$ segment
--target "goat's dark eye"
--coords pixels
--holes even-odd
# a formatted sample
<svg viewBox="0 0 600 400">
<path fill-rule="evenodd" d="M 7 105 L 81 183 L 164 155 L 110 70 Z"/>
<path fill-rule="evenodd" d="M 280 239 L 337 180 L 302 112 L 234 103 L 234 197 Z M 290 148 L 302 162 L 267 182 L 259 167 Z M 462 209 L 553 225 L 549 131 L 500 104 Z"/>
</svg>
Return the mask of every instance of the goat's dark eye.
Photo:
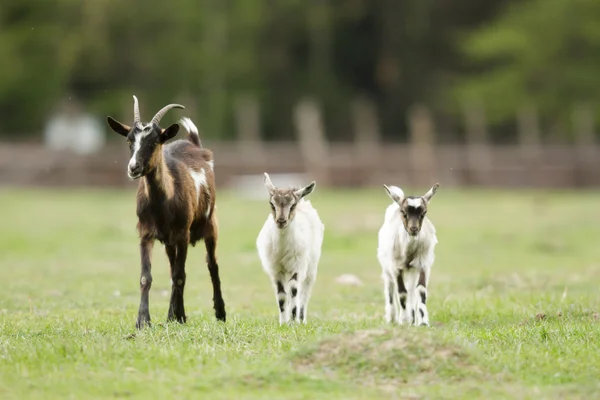
<svg viewBox="0 0 600 400">
<path fill-rule="evenodd" d="M 131 145 L 132 144 L 131 140 L 127 139 L 126 141 L 128 145 Z"/>
<path fill-rule="evenodd" d="M 273 211 L 275 211 L 275 206 L 271 203 L 270 202 L 270 206 Z"/>
<path fill-rule="evenodd" d="M 406 217 L 406 212 L 402 210 L 401 211 L 401 215 L 404 217 Z"/>
<path fill-rule="evenodd" d="M 296 204 L 295 204 L 290 207 L 290 211 L 293 212 L 295 210 L 296 206 Z"/>
</svg>

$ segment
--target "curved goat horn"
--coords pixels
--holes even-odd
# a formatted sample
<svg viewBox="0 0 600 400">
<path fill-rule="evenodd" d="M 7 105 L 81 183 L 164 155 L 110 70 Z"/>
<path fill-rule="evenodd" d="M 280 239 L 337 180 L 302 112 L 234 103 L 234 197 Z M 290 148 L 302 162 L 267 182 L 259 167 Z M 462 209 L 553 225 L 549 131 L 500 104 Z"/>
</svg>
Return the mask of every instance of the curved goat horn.
<svg viewBox="0 0 600 400">
<path fill-rule="evenodd" d="M 177 108 L 184 109 L 185 107 L 181 105 L 177 104 L 169 104 L 158 111 L 154 117 L 153 117 L 151 122 L 158 125 L 163 116 L 171 109 L 173 108 Z"/>
<path fill-rule="evenodd" d="M 141 122 L 139 108 L 139 103 L 137 98 L 134 94 L 133 96 L 134 104 L 134 124 L 140 122 Z"/>
</svg>

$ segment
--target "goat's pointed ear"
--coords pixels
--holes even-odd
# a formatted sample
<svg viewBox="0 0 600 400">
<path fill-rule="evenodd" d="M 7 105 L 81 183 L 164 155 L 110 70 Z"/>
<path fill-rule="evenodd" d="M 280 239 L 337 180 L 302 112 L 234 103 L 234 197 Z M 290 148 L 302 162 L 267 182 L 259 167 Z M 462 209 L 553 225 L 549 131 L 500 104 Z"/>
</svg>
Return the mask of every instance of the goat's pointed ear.
<svg viewBox="0 0 600 400">
<path fill-rule="evenodd" d="M 108 116 L 107 118 L 107 122 L 110 128 L 117 133 L 121 135 L 126 137 L 131 130 L 131 127 L 115 120 L 112 117 Z"/>
<path fill-rule="evenodd" d="M 440 186 L 439 183 L 434 184 L 429 190 L 423 197 L 424 200 L 428 203 L 429 203 L 431 199 L 435 194 Z"/>
<path fill-rule="evenodd" d="M 275 187 L 272 182 L 268 174 L 268 173 L 265 172 L 264 175 L 264 181 L 265 187 L 270 194 L 275 190 Z"/>
<path fill-rule="evenodd" d="M 316 184 L 315 180 L 308 185 L 296 191 L 295 194 L 300 198 L 302 198 L 308 195 L 314 191 Z"/>
<path fill-rule="evenodd" d="M 383 185 L 388 195 L 393 201 L 397 203 L 401 203 L 404 197 L 404 192 L 400 188 L 396 186 L 391 186 L 389 188 L 386 184 Z"/>
<path fill-rule="evenodd" d="M 164 143 L 168 140 L 171 139 L 176 136 L 180 128 L 179 124 L 175 123 L 165 129 L 162 130 L 160 136 L 159 135 L 160 139 L 159 138 L 160 143 Z"/>
</svg>

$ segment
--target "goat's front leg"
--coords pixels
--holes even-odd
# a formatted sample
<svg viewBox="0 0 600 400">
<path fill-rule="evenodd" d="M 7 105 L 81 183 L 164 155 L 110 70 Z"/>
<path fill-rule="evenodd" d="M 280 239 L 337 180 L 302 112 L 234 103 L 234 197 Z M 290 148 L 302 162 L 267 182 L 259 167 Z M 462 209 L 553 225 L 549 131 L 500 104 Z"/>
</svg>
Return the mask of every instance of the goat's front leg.
<svg viewBox="0 0 600 400">
<path fill-rule="evenodd" d="M 419 311 L 418 320 L 418 324 L 421 326 L 429 326 L 429 322 L 428 313 L 426 305 L 427 301 L 427 290 L 429 278 L 429 269 L 423 269 L 420 273 L 417 285 L 417 292 L 420 297 L 418 300 L 418 313 Z"/>
<path fill-rule="evenodd" d="M 280 325 L 287 323 L 289 316 L 287 311 L 288 305 L 288 301 L 286 292 L 284 284 L 284 279 L 283 275 L 277 275 L 273 280 L 273 284 L 275 288 L 276 295 L 276 299 L 278 304 L 279 310 L 279 319 Z"/>
<path fill-rule="evenodd" d="M 416 322 L 417 294 L 416 288 L 419 275 L 420 271 L 414 267 L 403 269 L 403 279 L 406 292 L 406 300 L 404 312 L 404 320 L 409 322 L 410 325 L 414 325 Z"/>
<path fill-rule="evenodd" d="M 403 325 L 406 322 L 410 323 L 410 312 L 407 308 L 407 289 L 405 285 L 404 276 L 404 270 L 399 270 L 396 277 L 399 302 L 400 308 L 399 306 L 397 321 L 399 325 Z"/>
<path fill-rule="evenodd" d="M 188 242 L 186 241 L 180 241 L 175 246 L 167 247 L 167 253 L 170 259 L 172 257 L 168 254 L 173 252 L 173 247 L 175 247 L 175 261 L 171 268 L 172 289 L 168 314 L 168 320 L 176 320 L 181 323 L 185 323 L 186 319 L 184 307 L 184 289 L 186 280 L 185 265 L 187 256 Z"/>
<path fill-rule="evenodd" d="M 149 292 L 152 284 L 151 263 L 151 255 L 154 243 L 154 239 L 143 239 L 140 245 L 141 259 L 141 270 L 140 285 L 141 297 L 136 325 L 136 329 L 141 329 L 147 325 L 149 326 L 151 320 L 149 310 Z"/>
<path fill-rule="evenodd" d="M 385 308 L 385 318 L 386 322 L 391 323 L 396 323 L 398 320 L 398 301 L 397 299 L 398 295 L 396 292 L 396 286 L 394 280 L 390 278 L 388 274 L 384 272 L 383 275 L 384 286 Z M 399 275 L 400 280 L 403 278 Z"/>
</svg>

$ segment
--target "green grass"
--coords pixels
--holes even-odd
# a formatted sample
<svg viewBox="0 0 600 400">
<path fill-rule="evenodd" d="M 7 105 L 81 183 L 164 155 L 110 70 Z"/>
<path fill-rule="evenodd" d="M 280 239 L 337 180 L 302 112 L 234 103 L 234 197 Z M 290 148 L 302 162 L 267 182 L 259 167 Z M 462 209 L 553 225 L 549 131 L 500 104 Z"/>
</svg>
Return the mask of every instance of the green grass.
<svg viewBox="0 0 600 400">
<path fill-rule="evenodd" d="M 319 189 L 310 197 L 326 225 L 323 255 L 305 326 L 279 326 L 276 301 L 268 279 L 260 267 L 254 242 L 269 209 L 267 202 L 244 199 L 223 191 L 219 198 L 220 239 L 218 253 L 228 318 L 226 325 L 214 320 L 211 288 L 202 244 L 189 251 L 185 300 L 188 324 L 164 323 L 168 308 L 169 272 L 163 246 L 155 245 L 150 306 L 154 326 L 133 336 L 139 298 L 139 261 L 133 191 L 93 191 L 5 190 L 0 193 L 0 399 L 58 398 L 306 399 L 435 398 L 588 399 L 600 396 L 600 288 L 600 192 L 456 191 L 441 188 L 431 204 L 429 215 L 437 227 L 439 242 L 430 286 L 429 309 L 432 328 L 390 327 L 383 322 L 384 307 L 380 271 L 376 258 L 377 234 L 388 199 L 382 188 L 358 191 L 330 191 Z M 364 286 L 340 286 L 334 279 L 344 273 L 357 274 Z"/>
</svg>

